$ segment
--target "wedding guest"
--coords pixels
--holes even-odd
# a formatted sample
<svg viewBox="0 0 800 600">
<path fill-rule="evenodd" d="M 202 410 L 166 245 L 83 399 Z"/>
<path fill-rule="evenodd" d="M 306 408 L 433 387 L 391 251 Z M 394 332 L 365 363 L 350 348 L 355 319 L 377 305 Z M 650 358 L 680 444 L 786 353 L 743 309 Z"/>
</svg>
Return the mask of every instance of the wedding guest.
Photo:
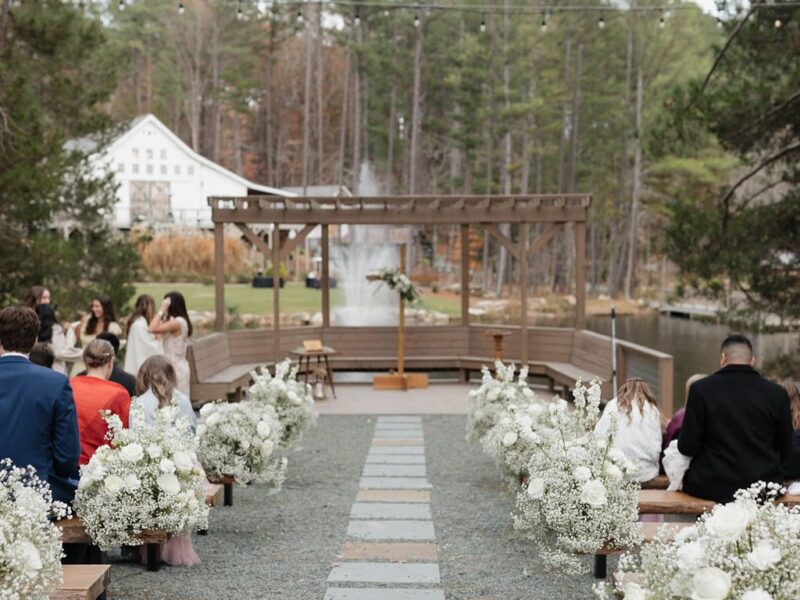
<svg viewBox="0 0 800 600">
<path fill-rule="evenodd" d="M 695 496 L 719 502 L 731 502 L 737 490 L 745 488 L 759 481 L 783 484 L 782 461 L 789 457 L 792 449 L 792 418 L 787 393 L 782 387 L 761 377 L 754 368 L 755 360 L 750 341 L 743 335 L 731 335 L 724 340 L 721 347 L 720 370 L 693 384 L 690 388 L 683 425 L 678 440 L 678 451 L 693 459 L 683 479 L 683 491 Z"/>
<path fill-rule="evenodd" d="M 670 442 L 677 439 L 680 433 L 682 427 L 685 414 L 685 406 L 675 412 L 666 427 L 662 443 L 662 450 L 666 449 Z M 686 380 L 684 402 L 688 401 L 690 387 L 696 382 L 707 376 L 707 374 L 702 374 L 698 373 L 692 375 Z"/>
<path fill-rule="evenodd" d="M 39 342 L 34 345 L 29 354 L 29 359 L 32 364 L 44 367 L 48 369 L 52 369 L 55 361 L 55 355 L 53 349 L 48 343 Z"/>
<path fill-rule="evenodd" d="M 617 397 L 608 402 L 595 428 L 596 433 L 601 436 L 606 436 L 611 429 L 612 421 L 616 421 L 616 431 L 613 447 L 622 452 L 635 467 L 635 471 L 631 476 L 632 480 L 642 482 L 651 480 L 659 474 L 659 458 L 661 451 L 661 426 L 660 413 L 657 402 L 646 382 L 642 379 L 634 378 L 627 380 L 618 392 Z"/>
<path fill-rule="evenodd" d="M 182 294 L 178 292 L 170 292 L 164 296 L 161 308 L 152 319 L 149 329 L 151 333 L 162 335 L 163 353 L 171 362 L 175 370 L 176 378 L 176 388 L 190 398 L 190 369 L 186 356 L 189 340 L 193 332 L 192 324 L 187 311 L 185 300 Z"/>
<path fill-rule="evenodd" d="M 0 458 L 10 458 L 15 465 L 22 467 L 30 465 L 35 468 L 39 477 L 50 484 L 54 499 L 71 504 L 76 488 L 66 480 L 76 467 L 81 451 L 75 405 L 68 379 L 63 375 L 31 363 L 27 356 L 35 344 L 40 324 L 34 311 L 28 308 L 13 306 L 0 310 Z"/>
<path fill-rule="evenodd" d="M 111 298 L 102 294 L 95 297 L 92 301 L 89 314 L 71 328 L 72 340 L 77 345 L 85 349 L 101 332 L 109 332 L 119 337 L 123 336 L 122 331 L 117 321 Z M 77 374 L 86 368 L 82 362 L 78 361 L 73 365 L 72 373 Z"/>
<path fill-rule="evenodd" d="M 40 325 L 39 333 L 37 338 L 39 342 L 51 342 L 53 335 L 53 328 L 57 323 L 55 312 L 50 303 L 51 299 L 51 293 L 45 286 L 36 285 L 31 288 L 25 298 L 25 305 L 35 311 L 39 319 Z"/>
<path fill-rule="evenodd" d="M 24 299 L 25 306 L 35 310 L 38 305 L 49 305 L 51 300 L 51 294 L 48 288 L 40 285 L 36 285 L 31 288 Z"/>
<path fill-rule="evenodd" d="M 135 304 L 134 310 L 127 323 L 126 336 L 127 340 L 124 365 L 125 371 L 136 376 L 145 360 L 152 356 L 163 353 L 162 343 L 155 335 L 149 331 L 149 325 L 155 314 L 155 300 L 149 294 L 143 294 L 138 297 Z"/>
<path fill-rule="evenodd" d="M 108 380 L 113 370 L 115 356 L 113 346 L 106 340 L 96 339 L 88 343 L 83 354 L 84 361 L 87 366 L 87 374 L 74 377 L 69 381 L 72 387 L 79 425 L 81 446 L 80 464 L 84 465 L 88 463 L 97 448 L 107 443 L 105 437 L 108 431 L 108 427 L 100 412 L 107 410 L 121 418 L 123 427 L 128 428 L 131 399 L 124 387 Z"/>
<path fill-rule="evenodd" d="M 792 418 L 792 424 L 794 432 L 793 437 L 793 447 L 790 456 L 783 462 L 784 477 L 789 480 L 800 480 L 800 391 L 794 382 L 788 380 L 781 383 L 789 398 Z"/>
<path fill-rule="evenodd" d="M 176 388 L 176 380 L 175 371 L 170 361 L 164 356 L 157 355 L 148 358 L 140 368 L 136 381 L 136 396 L 135 401 L 143 407 L 145 423 L 154 423 L 157 410 L 170 405 L 175 402 L 179 408 L 180 414 L 186 418 L 193 433 L 196 429 L 196 416 L 188 397 Z M 132 422 L 131 426 L 136 427 Z"/>
<path fill-rule="evenodd" d="M 104 340 L 110 343 L 113 349 L 115 358 L 111 374 L 107 380 L 118 384 L 125 388 L 131 398 L 135 395 L 136 378 L 120 367 L 116 359 L 119 353 L 120 345 L 120 341 L 118 337 L 113 334 L 106 332 L 98 335 L 96 339 L 100 340 Z M 86 370 L 77 375 L 87 375 Z"/>
</svg>

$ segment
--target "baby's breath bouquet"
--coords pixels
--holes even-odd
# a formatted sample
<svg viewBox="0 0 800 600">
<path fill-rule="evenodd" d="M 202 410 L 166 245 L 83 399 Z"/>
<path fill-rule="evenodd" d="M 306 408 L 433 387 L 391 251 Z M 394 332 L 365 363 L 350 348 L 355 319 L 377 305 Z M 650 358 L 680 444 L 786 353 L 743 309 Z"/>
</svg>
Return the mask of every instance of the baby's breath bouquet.
<svg viewBox="0 0 800 600">
<path fill-rule="evenodd" d="M 418 290 L 408 276 L 397 269 L 382 269 L 377 278 L 386 285 L 390 289 L 397 292 L 406 303 L 413 306 L 421 303 L 421 296 Z"/>
<path fill-rule="evenodd" d="M 75 510 L 84 522 L 87 531 L 96 544 L 103 548 L 121 545 L 137 545 L 143 543 L 137 536 L 146 530 L 162 530 L 172 534 L 182 534 L 189 530 L 207 528 L 209 509 L 205 501 L 204 474 L 196 458 L 196 442 L 185 419 L 179 417 L 177 407 L 160 408 L 152 425 L 145 424 L 139 404 L 131 404 L 131 420 L 136 423 L 136 429 L 124 429 L 118 416 L 105 412 L 104 417 L 109 427 L 108 439 L 112 445 L 99 447 L 88 464 L 81 468 L 81 477 L 74 504 Z"/>
<path fill-rule="evenodd" d="M 52 501 L 52 495 L 48 485 L 39 480 L 33 467 L 21 468 L 15 467 L 8 458 L 0 461 L 0 600 L 10 600 L 47 599 L 51 591 L 62 582 L 61 562 L 61 532 L 49 519 L 68 516 L 69 510 L 65 504 Z"/>
<path fill-rule="evenodd" d="M 291 446 L 299 441 L 305 431 L 315 424 L 316 418 L 314 411 L 314 402 L 310 385 L 297 381 L 297 368 L 292 368 L 290 359 L 286 359 L 276 365 L 274 377 L 266 369 L 261 373 L 253 371 L 252 375 L 254 382 L 249 389 L 249 398 L 254 402 L 273 407 L 281 424 L 282 429 L 280 443 L 280 447 L 285 448 Z"/>
<path fill-rule="evenodd" d="M 546 426 L 531 432 L 532 452 L 528 465 L 529 479 L 527 487 L 518 494 L 515 527 L 539 543 L 541 558 L 549 569 L 575 574 L 586 571 L 586 563 L 579 558 L 580 554 L 592 554 L 604 547 L 629 547 L 640 542 L 641 536 L 638 527 L 638 484 L 626 481 L 626 474 L 630 467 L 624 455 L 613 448 L 613 429 L 607 437 L 599 437 L 593 431 L 599 415 L 600 384 L 594 380 L 587 390 L 579 381 L 573 393 L 575 410 L 571 410 L 565 400 L 559 399 L 548 407 Z"/>
<path fill-rule="evenodd" d="M 211 480 L 232 476 L 238 484 L 243 485 L 253 482 L 266 484 L 275 492 L 279 491 L 285 477 L 287 460 L 274 456 L 281 442 L 282 427 L 272 406 L 249 401 L 235 403 L 222 402 L 205 404 L 200 411 L 203 421 L 198 427 L 197 432 L 199 447 L 198 452 L 199 460 Z"/>
<path fill-rule="evenodd" d="M 515 368 L 513 364 L 505 365 L 500 361 L 496 361 L 494 377 L 487 367 L 482 368 L 482 383 L 478 389 L 470 391 L 469 396 L 471 404 L 467 420 L 467 439 L 474 442 L 479 441 L 496 424 L 500 414 L 509 404 L 527 404 L 535 397 L 527 382 L 528 368 L 524 367 L 520 369 L 519 376 L 515 379 Z"/>
<path fill-rule="evenodd" d="M 703 600 L 796 600 L 800 595 L 800 510 L 776 504 L 771 500 L 782 491 L 773 484 L 759 483 L 747 490 L 739 490 L 733 502 L 717 506 L 699 520 L 695 525 L 677 532 L 668 525 L 662 527 L 654 542 L 643 547 L 639 555 L 627 554 L 620 559 L 617 590 L 627 600 L 671 600 L 680 599 Z M 597 585 L 596 592 L 599 598 L 610 598 L 609 585 Z"/>
</svg>

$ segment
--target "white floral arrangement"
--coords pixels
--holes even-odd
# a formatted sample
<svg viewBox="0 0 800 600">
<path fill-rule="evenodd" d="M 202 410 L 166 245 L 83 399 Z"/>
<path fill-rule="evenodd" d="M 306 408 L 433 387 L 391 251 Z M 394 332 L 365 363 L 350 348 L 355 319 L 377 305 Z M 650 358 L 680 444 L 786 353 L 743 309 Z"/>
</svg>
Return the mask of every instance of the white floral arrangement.
<svg viewBox="0 0 800 600">
<path fill-rule="evenodd" d="M 266 368 L 260 373 L 255 371 L 251 373 L 254 383 L 249 389 L 249 397 L 252 401 L 273 407 L 281 424 L 282 429 L 280 443 L 280 448 L 287 448 L 297 443 L 305 432 L 316 423 L 316 415 L 314 411 L 314 402 L 310 385 L 297 381 L 297 368 L 291 366 L 291 362 L 288 358 L 276 365 L 273 377 Z"/>
<path fill-rule="evenodd" d="M 407 275 L 396 269 L 387 269 L 380 270 L 377 278 L 382 282 L 390 289 L 397 292 L 405 303 L 413 306 L 418 305 L 421 301 L 421 296 L 418 290 Z"/>
<path fill-rule="evenodd" d="M 527 487 L 518 494 L 515 527 L 537 542 L 541 558 L 548 569 L 570 574 L 578 574 L 587 571 L 587 563 L 580 555 L 594 554 L 602 548 L 626 548 L 642 542 L 638 524 L 638 484 L 626 479 L 632 468 L 623 454 L 613 448 L 614 426 L 608 436 L 600 437 L 593 432 L 598 419 L 600 399 L 600 383 L 594 380 L 587 389 L 579 380 L 574 391 L 574 410 L 561 398 L 549 405 L 545 426 L 529 433 L 532 438 L 532 454 L 528 465 L 529 479 Z"/>
<path fill-rule="evenodd" d="M 138 535 L 147 530 L 158 530 L 177 535 L 194 529 L 207 529 L 209 508 L 205 500 L 205 477 L 196 457 L 196 441 L 185 418 L 178 417 L 178 407 L 170 406 L 158 410 L 153 425 L 145 425 L 141 407 L 134 403 L 131 407 L 131 420 L 137 424 L 135 429 L 124 429 L 118 416 L 105 412 L 104 417 L 109 427 L 109 445 L 98 448 L 88 464 L 81 468 L 81 477 L 74 503 L 75 512 L 83 521 L 88 534 L 102 549 L 120 545 L 138 545 L 142 543 Z"/>
<path fill-rule="evenodd" d="M 0 598 L 7 600 L 45 599 L 63 580 L 60 560 L 62 555 L 61 532 L 49 519 L 69 517 L 69 508 L 61 502 L 53 502 L 49 486 L 37 477 L 35 469 L 15 467 L 8 458 L 0 461 Z"/>
<path fill-rule="evenodd" d="M 527 383 L 528 369 L 524 367 L 520 369 L 518 377 L 515 379 L 516 368 L 513 364 L 505 365 L 500 361 L 496 361 L 494 377 L 487 367 L 482 367 L 482 382 L 479 388 L 469 392 L 470 408 L 467 420 L 467 440 L 474 442 L 480 441 L 486 433 L 496 425 L 502 411 L 512 404 L 528 404 L 535 396 Z"/>
<path fill-rule="evenodd" d="M 774 498 L 783 491 L 774 484 L 759 483 L 747 490 L 739 490 L 733 502 L 717 506 L 701 517 L 695 525 L 677 532 L 667 524 L 660 529 L 654 542 L 647 544 L 638 555 L 626 554 L 620 559 L 616 590 L 627 600 L 671 600 L 681 598 L 696 600 L 795 600 L 800 597 L 800 509 L 773 503 Z M 609 585 L 597 585 L 595 590 L 598 598 L 608 598 L 611 590 Z"/>
<path fill-rule="evenodd" d="M 253 483 L 267 484 L 272 492 L 279 491 L 285 478 L 287 459 L 275 455 L 280 446 L 283 429 L 273 406 L 249 401 L 235 403 L 219 402 L 206 404 L 199 410 L 203 419 L 197 429 L 199 459 L 210 480 L 218 480 L 226 476 L 233 477 L 238 485 Z"/>
</svg>

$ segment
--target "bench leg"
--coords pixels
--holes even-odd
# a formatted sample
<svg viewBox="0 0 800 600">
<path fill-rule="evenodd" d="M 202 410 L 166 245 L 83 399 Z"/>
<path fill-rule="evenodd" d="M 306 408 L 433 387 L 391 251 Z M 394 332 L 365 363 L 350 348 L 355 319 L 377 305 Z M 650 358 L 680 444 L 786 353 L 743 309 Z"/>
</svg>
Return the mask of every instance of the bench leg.
<svg viewBox="0 0 800 600">
<path fill-rule="evenodd" d="M 227 483 L 224 486 L 224 503 L 223 501 L 224 506 L 233 506 L 233 484 Z"/>
<path fill-rule="evenodd" d="M 160 544 L 146 544 L 146 570 L 150 572 L 157 572 L 160 568 Z"/>
<path fill-rule="evenodd" d="M 203 536 L 207 536 L 208 534 L 208 529 L 200 529 L 202 530 L 197 530 L 197 534 Z"/>
<path fill-rule="evenodd" d="M 605 579 L 607 576 L 607 555 L 603 554 L 601 555 L 599 554 L 594 556 L 594 577 L 597 579 Z"/>
</svg>

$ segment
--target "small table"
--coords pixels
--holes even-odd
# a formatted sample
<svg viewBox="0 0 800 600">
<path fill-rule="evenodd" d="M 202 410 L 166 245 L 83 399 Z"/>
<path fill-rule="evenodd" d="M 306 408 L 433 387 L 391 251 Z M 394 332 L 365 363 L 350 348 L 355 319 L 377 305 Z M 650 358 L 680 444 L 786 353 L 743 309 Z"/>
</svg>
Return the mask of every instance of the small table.
<svg viewBox="0 0 800 600">
<path fill-rule="evenodd" d="M 305 359 L 304 383 L 308 383 L 308 376 L 311 370 L 310 364 L 312 357 L 316 357 L 316 363 L 319 368 L 324 360 L 325 370 L 327 374 L 327 379 L 332 391 L 334 398 L 337 399 L 336 395 L 333 377 L 333 373 L 329 363 L 329 356 L 339 353 L 331 347 L 324 346 L 319 350 L 307 350 L 302 347 L 298 347 L 288 353 L 291 355 L 299 357 L 299 362 L 300 370 L 303 370 L 303 364 Z"/>
<path fill-rule="evenodd" d="M 486 332 L 486 335 L 494 338 L 495 360 L 503 361 L 503 338 L 507 336 L 511 335 L 515 332 L 508 330 L 491 330 Z"/>
</svg>

